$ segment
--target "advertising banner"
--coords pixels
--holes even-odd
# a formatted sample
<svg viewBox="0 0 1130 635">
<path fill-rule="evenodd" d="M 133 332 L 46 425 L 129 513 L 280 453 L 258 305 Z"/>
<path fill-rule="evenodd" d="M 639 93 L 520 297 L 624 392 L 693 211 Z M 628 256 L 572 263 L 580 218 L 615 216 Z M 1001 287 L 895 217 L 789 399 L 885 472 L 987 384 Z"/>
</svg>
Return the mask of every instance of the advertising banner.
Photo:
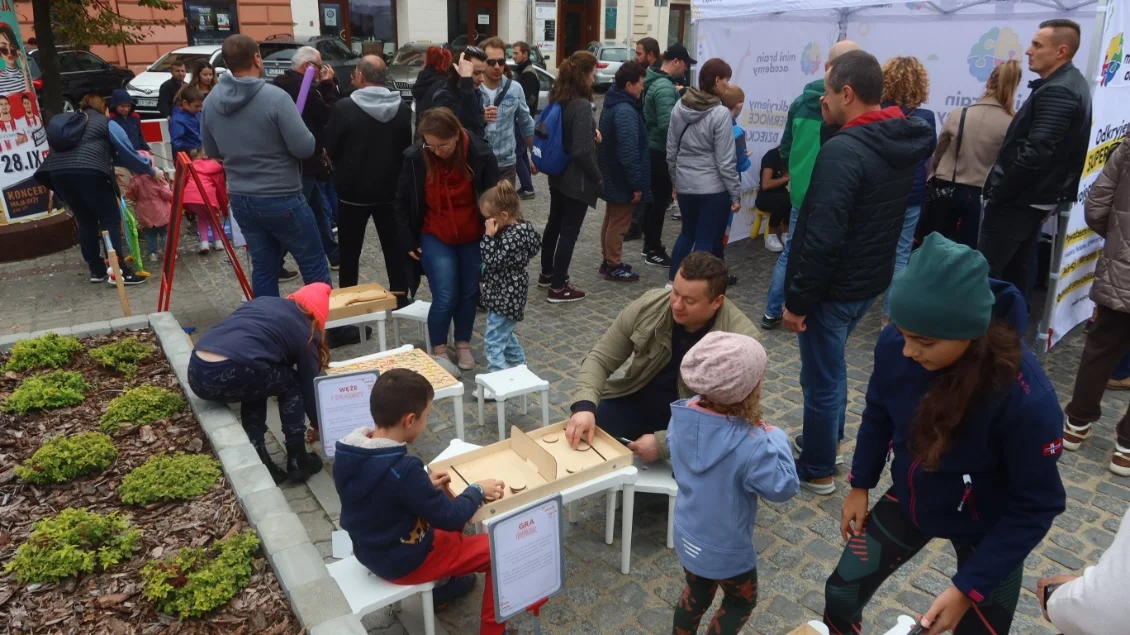
<svg viewBox="0 0 1130 635">
<path fill-rule="evenodd" d="M 49 210 L 49 190 L 32 178 L 48 150 L 37 97 L 33 87 L 28 57 L 20 32 L 14 4 L 11 0 L 0 0 L 0 195 L 0 224 L 30 220 L 45 215 Z"/>
</svg>

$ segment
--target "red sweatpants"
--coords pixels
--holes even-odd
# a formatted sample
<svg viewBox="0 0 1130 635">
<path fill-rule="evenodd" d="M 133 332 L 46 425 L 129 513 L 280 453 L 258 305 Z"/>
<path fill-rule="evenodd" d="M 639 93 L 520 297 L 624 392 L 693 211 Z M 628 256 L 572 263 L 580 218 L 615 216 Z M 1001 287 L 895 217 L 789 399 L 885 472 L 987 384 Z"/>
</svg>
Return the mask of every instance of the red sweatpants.
<svg viewBox="0 0 1130 635">
<path fill-rule="evenodd" d="M 489 537 L 484 534 L 466 536 L 461 533 L 439 530 L 435 530 L 432 549 L 423 564 L 409 575 L 392 581 L 397 584 L 419 584 L 444 578 L 475 573 L 486 573 L 482 603 L 480 635 L 503 635 L 506 626 L 495 621 L 489 545 Z"/>
</svg>

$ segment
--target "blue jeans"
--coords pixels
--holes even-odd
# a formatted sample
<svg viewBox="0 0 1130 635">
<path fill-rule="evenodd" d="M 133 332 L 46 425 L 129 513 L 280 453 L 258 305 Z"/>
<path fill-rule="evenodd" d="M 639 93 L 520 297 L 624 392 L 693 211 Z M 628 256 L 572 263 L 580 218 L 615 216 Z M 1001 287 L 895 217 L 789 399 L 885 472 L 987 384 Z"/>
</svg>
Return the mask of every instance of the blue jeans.
<svg viewBox="0 0 1130 635">
<path fill-rule="evenodd" d="M 780 254 L 773 271 L 766 299 L 766 308 L 764 314 L 768 318 L 778 319 L 782 317 L 786 291 L 785 284 L 788 257 L 792 238 L 797 222 L 800 210 L 793 207 L 790 213 L 789 230 L 783 250 Z"/>
<path fill-rule="evenodd" d="M 837 444 L 844 436 L 847 401 L 847 367 L 845 357 L 846 340 L 873 303 L 873 299 L 848 302 L 822 302 L 805 318 L 806 330 L 797 334 L 802 364 L 800 378 L 804 399 L 803 418 L 803 450 L 797 464 L 797 471 L 803 480 L 830 476 L 834 473 Z"/>
<path fill-rule="evenodd" d="M 1121 381 L 1130 378 L 1130 354 L 1128 354 L 1120 360 L 1112 373 L 1112 379 Z"/>
<path fill-rule="evenodd" d="M 432 295 L 432 302 L 428 318 L 429 337 L 431 346 L 447 346 L 449 329 L 454 321 L 454 338 L 456 342 L 470 342 L 474 325 L 477 297 L 479 290 L 481 259 L 480 245 L 478 241 L 461 245 L 448 245 L 433 235 L 423 234 L 420 239 L 421 261 Z"/>
<path fill-rule="evenodd" d="M 714 194 L 679 194 L 678 203 L 683 216 L 681 232 L 672 250 L 669 280 L 673 280 L 684 258 L 693 251 L 704 251 L 713 253 L 720 248 L 730 219 L 731 200 L 728 191 Z"/>
<path fill-rule="evenodd" d="M 915 231 L 922 211 L 921 205 L 913 205 L 908 207 L 905 213 L 903 227 L 896 249 L 894 272 L 896 274 L 907 266 L 913 247 Z M 889 295 L 885 295 L 883 309 L 885 315 L 889 315 Z"/>
<path fill-rule="evenodd" d="M 516 169 L 521 191 L 526 191 L 533 192 L 534 190 L 530 168 L 526 140 L 522 135 L 517 121 L 515 121 L 516 157 Z"/>
<path fill-rule="evenodd" d="M 485 336 L 485 351 L 488 364 L 488 372 L 494 372 L 525 364 L 526 360 L 524 352 L 514 333 L 517 322 L 496 313 L 488 312 Z"/>
<path fill-rule="evenodd" d="M 320 281 L 333 286 L 325 253 L 319 240 L 317 224 L 313 213 L 301 194 L 279 197 L 251 197 L 231 193 L 230 202 L 234 216 L 246 239 L 252 262 L 252 288 L 255 296 L 279 296 L 279 267 L 285 253 L 291 253 L 298 265 L 305 285 Z"/>
<path fill-rule="evenodd" d="M 317 225 L 318 232 L 325 255 L 331 264 L 336 266 L 340 261 L 339 249 L 333 235 L 330 222 L 328 204 L 321 192 L 318 181 L 313 177 L 303 175 L 302 179 L 304 195 L 312 212 Z"/>
<path fill-rule="evenodd" d="M 329 218 L 332 226 L 336 227 L 338 222 L 339 208 L 339 199 L 333 181 L 319 182 L 318 186 L 329 211 Z"/>
<path fill-rule="evenodd" d="M 164 249 L 166 242 L 167 232 L 168 226 L 153 227 L 142 229 L 141 232 L 146 244 L 146 254 L 156 254 Z"/>
</svg>

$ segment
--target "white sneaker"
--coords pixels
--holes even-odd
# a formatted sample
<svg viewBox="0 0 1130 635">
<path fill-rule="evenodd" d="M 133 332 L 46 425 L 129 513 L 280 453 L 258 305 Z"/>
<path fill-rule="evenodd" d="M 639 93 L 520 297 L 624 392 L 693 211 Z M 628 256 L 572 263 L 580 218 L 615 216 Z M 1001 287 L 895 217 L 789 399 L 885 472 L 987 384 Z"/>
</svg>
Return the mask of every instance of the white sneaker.
<svg viewBox="0 0 1130 635">
<path fill-rule="evenodd" d="M 199 248 L 198 253 L 201 254 L 207 254 L 210 250 L 210 245 L 208 241 L 202 241 Z"/>
<path fill-rule="evenodd" d="M 1075 426 L 1065 421 L 1064 424 L 1063 449 L 1070 451 L 1075 451 L 1079 450 L 1084 441 L 1090 438 L 1093 432 L 1093 425 L 1088 425 L 1081 427 Z"/>
<path fill-rule="evenodd" d="M 223 241 L 219 240 L 215 240 L 212 244 L 212 249 L 216 251 L 224 251 Z"/>
<path fill-rule="evenodd" d="M 784 246 L 780 238 L 775 234 L 770 233 L 764 240 L 765 248 L 769 251 L 775 253 L 780 253 L 784 250 Z"/>
<path fill-rule="evenodd" d="M 148 257 L 148 262 L 153 263 L 157 263 L 158 261 L 158 257 L 156 253 L 150 253 Z"/>
</svg>

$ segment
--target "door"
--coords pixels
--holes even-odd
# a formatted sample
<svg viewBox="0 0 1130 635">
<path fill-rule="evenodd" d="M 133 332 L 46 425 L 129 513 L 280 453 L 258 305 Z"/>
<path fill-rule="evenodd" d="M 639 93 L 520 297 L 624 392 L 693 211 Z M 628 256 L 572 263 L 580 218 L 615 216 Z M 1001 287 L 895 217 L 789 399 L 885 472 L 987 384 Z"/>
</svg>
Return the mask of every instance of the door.
<svg viewBox="0 0 1130 635">
<path fill-rule="evenodd" d="M 592 2 L 585 0 L 558 0 L 558 65 L 571 54 L 579 50 L 584 50 L 598 39 L 599 15 L 600 2 Z"/>
<path fill-rule="evenodd" d="M 667 38 L 667 47 L 677 43 L 683 45 L 693 54 L 693 43 L 691 35 L 691 13 L 689 5 L 678 5 L 672 4 L 670 7 L 668 37 Z"/>
<path fill-rule="evenodd" d="M 469 0 L 467 4 L 468 10 L 468 43 L 477 44 L 483 40 L 497 35 L 497 0 Z"/>
</svg>

